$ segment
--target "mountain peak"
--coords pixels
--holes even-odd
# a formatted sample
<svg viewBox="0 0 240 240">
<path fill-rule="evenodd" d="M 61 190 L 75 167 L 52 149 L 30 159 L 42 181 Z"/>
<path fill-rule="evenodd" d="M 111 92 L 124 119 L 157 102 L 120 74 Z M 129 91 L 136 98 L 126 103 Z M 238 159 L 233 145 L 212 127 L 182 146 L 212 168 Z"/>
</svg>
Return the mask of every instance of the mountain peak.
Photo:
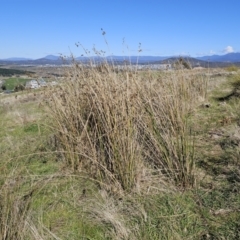
<svg viewBox="0 0 240 240">
<path fill-rule="evenodd" d="M 44 57 L 44 59 L 53 60 L 59 60 L 60 57 L 58 56 L 52 55 L 48 55 Z"/>
</svg>

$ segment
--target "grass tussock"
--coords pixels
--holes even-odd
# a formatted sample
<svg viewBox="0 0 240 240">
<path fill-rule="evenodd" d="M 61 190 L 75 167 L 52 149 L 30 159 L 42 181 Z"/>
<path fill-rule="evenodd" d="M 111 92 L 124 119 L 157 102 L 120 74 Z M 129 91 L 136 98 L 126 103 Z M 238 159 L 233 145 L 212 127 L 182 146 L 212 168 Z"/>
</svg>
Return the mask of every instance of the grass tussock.
<svg viewBox="0 0 240 240">
<path fill-rule="evenodd" d="M 116 190 L 125 190 L 140 189 L 143 184 L 152 179 L 150 175 L 146 181 L 146 172 L 151 172 L 156 180 L 156 175 L 162 180 L 175 186 L 183 188 L 194 186 L 195 180 L 194 173 L 195 169 L 194 136 L 191 132 L 190 116 L 200 98 L 204 98 L 206 94 L 207 81 L 203 77 L 193 74 L 186 70 L 180 70 L 173 73 L 160 74 L 155 72 L 135 72 L 128 69 L 117 72 L 110 66 L 106 64 L 104 68 L 87 67 L 74 63 L 68 74 L 66 81 L 56 90 L 51 93 L 52 97 L 49 107 L 52 118 L 52 126 L 56 133 L 56 142 L 66 165 L 74 171 L 80 171 L 86 173 L 96 180 L 103 186 L 112 188 Z"/>
</svg>

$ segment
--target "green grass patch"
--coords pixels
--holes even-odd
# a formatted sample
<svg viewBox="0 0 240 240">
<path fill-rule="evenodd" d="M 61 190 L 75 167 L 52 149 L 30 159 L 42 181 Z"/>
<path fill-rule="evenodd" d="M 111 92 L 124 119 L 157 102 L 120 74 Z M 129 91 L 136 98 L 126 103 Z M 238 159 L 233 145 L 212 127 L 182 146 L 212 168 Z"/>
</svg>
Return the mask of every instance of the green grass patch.
<svg viewBox="0 0 240 240">
<path fill-rule="evenodd" d="M 25 132 L 38 133 L 40 130 L 40 126 L 39 125 L 35 123 L 30 123 L 32 124 L 29 124 L 25 126 L 24 125 L 24 130 Z"/>
<path fill-rule="evenodd" d="M 5 87 L 6 85 L 6 90 L 14 90 L 15 87 L 20 84 L 23 85 L 25 85 L 26 82 L 30 80 L 22 78 L 8 78 L 10 79 L 6 79 L 4 85 Z"/>
</svg>

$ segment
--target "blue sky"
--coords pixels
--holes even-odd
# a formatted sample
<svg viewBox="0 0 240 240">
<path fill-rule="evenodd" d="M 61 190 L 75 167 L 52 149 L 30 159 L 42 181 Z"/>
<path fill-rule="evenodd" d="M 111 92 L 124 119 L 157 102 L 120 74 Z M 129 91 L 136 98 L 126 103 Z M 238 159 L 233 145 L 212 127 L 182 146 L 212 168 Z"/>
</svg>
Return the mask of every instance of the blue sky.
<svg viewBox="0 0 240 240">
<path fill-rule="evenodd" d="M 180 55 L 199 56 L 217 54 L 222 54 L 230 52 L 240 52 L 240 0 L 235 0 L 0 0 L 0 59 L 14 57 L 39 58 L 50 54 L 57 55 L 61 54 L 79 56 L 85 51 L 74 44 L 79 42 L 94 55 L 91 49 L 95 46 L 99 50 L 106 51 L 106 55 L 132 55 L 165 56 Z M 142 53 L 138 53 L 139 43 L 141 44 Z M 101 28 L 105 31 L 106 35 L 102 35 Z"/>
</svg>

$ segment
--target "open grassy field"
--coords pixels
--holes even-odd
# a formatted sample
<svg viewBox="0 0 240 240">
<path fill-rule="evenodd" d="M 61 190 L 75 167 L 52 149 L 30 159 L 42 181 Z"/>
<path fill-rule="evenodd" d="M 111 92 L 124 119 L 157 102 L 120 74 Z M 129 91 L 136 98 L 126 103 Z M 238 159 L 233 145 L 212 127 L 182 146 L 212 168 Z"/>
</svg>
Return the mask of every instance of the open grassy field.
<svg viewBox="0 0 240 240">
<path fill-rule="evenodd" d="M 125 239 L 240 239 L 240 71 L 219 69 L 181 70 L 161 72 L 153 71 L 140 72 L 127 70 L 116 73 L 108 66 L 98 69 L 88 69 L 74 63 L 72 67 L 66 70 L 64 83 L 46 89 L 18 94 L 0 95 L 0 240 L 61 239 Z"/>
<path fill-rule="evenodd" d="M 12 78 L 5 79 L 4 84 L 4 85 L 6 88 L 6 90 L 14 90 L 15 87 L 19 85 L 25 86 L 26 82 L 30 80 L 28 79 L 22 78 L 10 77 Z"/>
</svg>

